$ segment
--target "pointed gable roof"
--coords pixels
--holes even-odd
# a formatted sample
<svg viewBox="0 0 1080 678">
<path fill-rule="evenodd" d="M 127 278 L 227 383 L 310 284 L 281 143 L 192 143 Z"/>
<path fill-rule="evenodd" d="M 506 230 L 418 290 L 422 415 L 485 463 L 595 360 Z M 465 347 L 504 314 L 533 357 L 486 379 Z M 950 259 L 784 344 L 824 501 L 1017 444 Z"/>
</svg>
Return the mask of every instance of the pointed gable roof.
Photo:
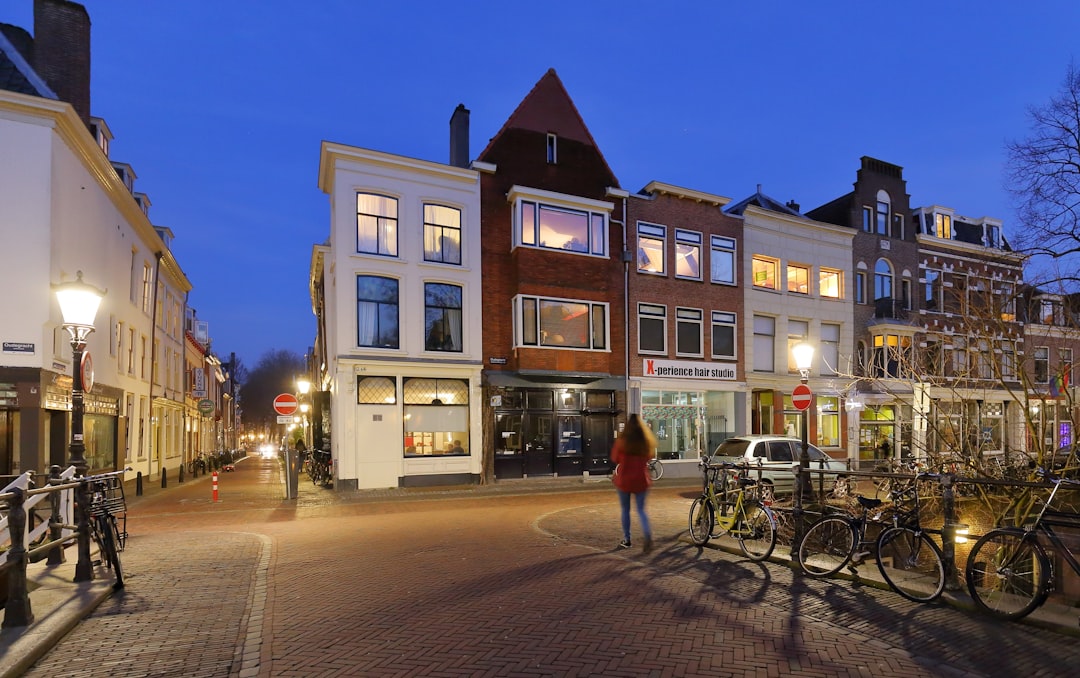
<svg viewBox="0 0 1080 678">
<path fill-rule="evenodd" d="M 586 144 L 595 148 L 609 174 L 614 178 L 615 176 L 591 134 L 554 68 L 549 68 L 520 103 L 500 129 L 490 140 L 478 157 L 479 161 L 484 161 L 486 155 L 505 132 L 510 129 L 521 129 L 543 133 L 549 133 Z"/>
</svg>

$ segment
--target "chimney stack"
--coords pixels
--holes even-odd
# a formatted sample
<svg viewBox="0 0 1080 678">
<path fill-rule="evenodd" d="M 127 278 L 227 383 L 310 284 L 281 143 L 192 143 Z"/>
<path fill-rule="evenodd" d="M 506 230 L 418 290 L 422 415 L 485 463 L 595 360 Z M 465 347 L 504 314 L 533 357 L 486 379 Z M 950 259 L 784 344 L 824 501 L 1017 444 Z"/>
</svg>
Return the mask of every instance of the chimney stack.
<svg viewBox="0 0 1080 678">
<path fill-rule="evenodd" d="M 786 206 L 790 209 L 796 212 L 800 212 L 800 204 L 796 202 L 796 201 L 792 199 L 787 202 Z"/>
<path fill-rule="evenodd" d="M 450 150 L 449 165 L 467 169 L 470 165 L 469 152 L 469 118 L 470 112 L 463 104 L 459 104 L 455 109 L 450 120 Z"/>
<path fill-rule="evenodd" d="M 60 99 L 72 105 L 75 111 L 89 128 L 90 123 L 90 19 L 84 6 L 68 0 L 34 0 L 34 24 L 33 67 Z"/>
</svg>

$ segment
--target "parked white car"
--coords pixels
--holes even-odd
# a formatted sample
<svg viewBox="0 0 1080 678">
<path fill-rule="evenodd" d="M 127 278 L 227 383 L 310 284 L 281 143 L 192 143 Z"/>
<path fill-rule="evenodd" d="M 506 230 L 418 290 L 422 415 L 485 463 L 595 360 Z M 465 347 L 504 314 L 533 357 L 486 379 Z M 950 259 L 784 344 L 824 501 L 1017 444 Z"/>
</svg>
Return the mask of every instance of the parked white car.
<svg viewBox="0 0 1080 678">
<path fill-rule="evenodd" d="M 802 446 L 801 439 L 775 435 L 743 435 L 730 438 L 722 442 L 714 451 L 709 461 L 713 463 L 725 462 L 747 466 L 748 477 L 760 480 L 763 485 L 770 486 L 774 494 L 789 494 L 794 491 L 795 479 L 793 468 L 799 464 Z M 818 469 L 840 472 L 847 470 L 846 462 L 832 458 L 814 445 L 807 445 L 811 471 Z M 819 480 L 824 474 L 824 487 L 831 492 L 837 473 L 822 474 L 810 472 L 810 479 L 815 489 L 819 486 Z"/>
</svg>

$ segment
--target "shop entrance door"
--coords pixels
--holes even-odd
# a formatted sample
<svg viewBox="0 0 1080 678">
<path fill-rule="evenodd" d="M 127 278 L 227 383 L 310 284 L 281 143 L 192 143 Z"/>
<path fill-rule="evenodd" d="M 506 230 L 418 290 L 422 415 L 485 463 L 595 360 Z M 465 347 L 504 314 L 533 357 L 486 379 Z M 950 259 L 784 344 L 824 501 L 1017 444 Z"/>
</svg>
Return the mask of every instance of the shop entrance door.
<svg viewBox="0 0 1080 678">
<path fill-rule="evenodd" d="M 590 474 L 605 474 L 611 471 L 610 453 L 613 443 L 614 414 L 589 414 L 584 417 L 584 451 L 586 467 Z"/>
<path fill-rule="evenodd" d="M 554 433 L 554 415 L 529 413 L 524 416 L 525 460 L 525 473 L 530 477 L 535 476 L 552 475 L 554 471 L 554 451 L 553 447 Z"/>
</svg>

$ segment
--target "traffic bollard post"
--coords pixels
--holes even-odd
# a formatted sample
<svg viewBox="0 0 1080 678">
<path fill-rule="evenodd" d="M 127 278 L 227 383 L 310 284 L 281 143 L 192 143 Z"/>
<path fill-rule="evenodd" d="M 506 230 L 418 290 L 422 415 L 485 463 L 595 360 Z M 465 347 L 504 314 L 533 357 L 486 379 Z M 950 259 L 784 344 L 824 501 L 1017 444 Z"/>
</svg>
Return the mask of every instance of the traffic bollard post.
<svg viewBox="0 0 1080 678">
<path fill-rule="evenodd" d="M 212 475 L 212 501 L 216 503 L 218 500 L 218 485 L 219 475 L 217 471 L 214 471 Z"/>
</svg>

